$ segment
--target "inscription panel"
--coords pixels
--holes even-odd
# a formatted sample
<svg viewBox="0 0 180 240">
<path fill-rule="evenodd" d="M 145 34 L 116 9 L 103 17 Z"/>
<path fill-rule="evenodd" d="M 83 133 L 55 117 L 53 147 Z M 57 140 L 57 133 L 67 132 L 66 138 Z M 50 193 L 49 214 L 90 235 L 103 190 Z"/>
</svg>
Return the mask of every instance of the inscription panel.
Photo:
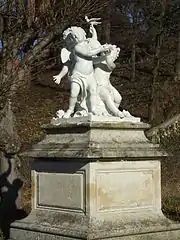
<svg viewBox="0 0 180 240">
<path fill-rule="evenodd" d="M 82 171 L 83 172 L 69 174 L 71 173 L 37 173 L 37 195 L 36 193 L 37 199 L 37 208 L 46 208 L 68 211 L 85 212 L 85 182 L 84 174 L 86 174 Z"/>
<path fill-rule="evenodd" d="M 111 171 L 106 170 L 102 171 L 98 171 L 96 174 L 96 182 L 97 204 L 97 211 L 101 212 L 110 211 L 126 211 L 135 209 L 148 208 L 152 209 L 155 201 L 155 192 L 153 182 L 153 170 L 117 170 Z"/>
</svg>

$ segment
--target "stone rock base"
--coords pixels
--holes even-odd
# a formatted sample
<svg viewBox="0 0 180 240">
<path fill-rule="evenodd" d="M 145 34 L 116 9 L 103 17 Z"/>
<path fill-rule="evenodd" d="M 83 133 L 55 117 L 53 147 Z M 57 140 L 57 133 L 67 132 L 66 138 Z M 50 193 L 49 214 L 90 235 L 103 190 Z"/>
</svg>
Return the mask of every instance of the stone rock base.
<svg viewBox="0 0 180 240">
<path fill-rule="evenodd" d="M 159 161 L 108 161 L 104 162 L 70 161 L 59 160 L 37 159 L 34 163 L 32 169 L 32 212 L 28 217 L 11 225 L 10 239 L 15 240 L 45 240 L 88 239 L 111 239 L 134 240 L 156 240 L 154 239 L 173 240 L 180 239 L 180 224 L 177 224 L 164 217 L 161 211 L 160 163 Z"/>
<path fill-rule="evenodd" d="M 121 222 L 118 227 L 113 226 L 112 223 L 106 223 L 97 230 L 97 227 L 93 228 L 89 228 L 84 226 L 84 224 L 80 225 L 76 225 L 75 223 L 72 225 L 67 222 L 67 226 L 62 226 L 43 224 L 38 224 L 34 222 L 25 222 L 21 221 L 14 223 L 11 229 L 11 236 L 14 236 L 10 240 L 59 240 L 84 239 L 93 239 L 91 240 L 100 239 L 111 239 L 134 240 L 180 240 L 180 224 L 173 223 L 162 216 L 163 218 L 154 220 L 155 221 L 150 220 L 146 222 L 131 222 L 126 225 Z"/>
<path fill-rule="evenodd" d="M 144 134 L 144 130 L 150 127 L 142 123 L 132 123 L 104 121 L 100 121 L 100 119 L 77 119 L 70 120 L 62 119 L 57 126 L 46 126 L 47 135 L 42 141 L 34 146 L 31 151 L 26 154 L 35 158 L 32 168 L 32 212 L 28 217 L 11 225 L 10 234 L 10 239 L 15 240 L 40 240 L 93 239 L 152 240 L 162 239 L 165 240 L 176 240 L 180 239 L 180 224 L 176 224 L 164 217 L 161 211 L 161 176 L 160 161 L 167 155 L 164 151 L 160 151 L 158 145 L 154 145 L 148 141 Z"/>
</svg>

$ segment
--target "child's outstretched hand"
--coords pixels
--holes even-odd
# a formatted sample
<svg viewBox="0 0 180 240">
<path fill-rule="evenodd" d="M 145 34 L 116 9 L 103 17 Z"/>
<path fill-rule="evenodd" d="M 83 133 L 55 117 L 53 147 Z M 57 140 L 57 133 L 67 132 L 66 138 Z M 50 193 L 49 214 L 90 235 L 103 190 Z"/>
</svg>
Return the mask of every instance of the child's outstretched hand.
<svg viewBox="0 0 180 240">
<path fill-rule="evenodd" d="M 56 84 L 60 84 L 61 80 L 61 79 L 60 75 L 57 75 L 53 76 L 53 79 Z"/>
</svg>

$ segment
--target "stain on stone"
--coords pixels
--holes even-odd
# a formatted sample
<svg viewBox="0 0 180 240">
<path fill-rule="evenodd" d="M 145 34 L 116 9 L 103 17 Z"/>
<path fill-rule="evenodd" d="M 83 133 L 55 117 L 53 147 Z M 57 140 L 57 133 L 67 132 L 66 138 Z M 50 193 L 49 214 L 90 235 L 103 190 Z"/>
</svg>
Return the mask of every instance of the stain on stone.
<svg viewBox="0 0 180 240">
<path fill-rule="evenodd" d="M 70 148 L 70 145 L 73 141 L 74 143 L 74 138 L 70 139 L 67 143 L 64 143 L 62 147 L 63 149 L 64 150 Z"/>
<path fill-rule="evenodd" d="M 98 196 L 97 197 L 99 200 L 99 210 L 103 210 L 108 209 L 112 207 L 113 198 L 109 196 L 107 192 L 102 188 L 98 188 L 97 193 Z"/>
<path fill-rule="evenodd" d="M 87 184 L 87 193 L 89 199 L 90 197 L 90 200 L 95 200 L 96 198 L 96 187 L 94 183 L 91 183 Z"/>
</svg>

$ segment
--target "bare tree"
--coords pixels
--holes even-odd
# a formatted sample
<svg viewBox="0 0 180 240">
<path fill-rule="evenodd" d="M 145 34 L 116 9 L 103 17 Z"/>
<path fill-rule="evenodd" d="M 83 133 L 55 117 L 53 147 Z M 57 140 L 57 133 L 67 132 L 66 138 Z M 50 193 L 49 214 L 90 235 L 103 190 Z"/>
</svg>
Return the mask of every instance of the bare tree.
<svg viewBox="0 0 180 240">
<path fill-rule="evenodd" d="M 12 152 L 8 144 L 12 142 L 12 146 L 18 146 L 13 150 L 13 154 L 16 158 L 21 145 L 20 138 L 18 138 L 18 132 L 16 132 L 17 137 L 17 141 L 14 140 L 15 131 L 9 132 L 7 134 L 7 128 L 5 119 L 10 119 L 11 123 L 10 126 L 15 125 L 15 119 L 8 115 L 8 111 L 4 111 L 3 109 L 7 108 L 8 102 L 13 102 L 16 97 L 16 95 L 23 86 L 23 84 L 26 85 L 27 73 L 33 70 L 34 66 L 37 66 L 43 57 L 46 51 L 56 40 L 58 35 L 58 42 L 64 29 L 69 25 L 82 25 L 85 21 L 84 19 L 85 15 L 92 16 L 96 15 L 101 17 L 102 12 L 107 5 L 108 0 L 103 2 L 96 0 L 46 0 L 28 1 L 28 5 L 25 5 L 23 0 L 13 1 L 15 0 L 7 0 L 5 5 L 0 6 L 0 38 L 3 46 L 0 53 L 0 125 L 1 129 L 0 139 L 9 139 L 1 146 L 0 155 L 7 152 L 7 149 Z M 0 165 L 6 165 L 7 158 L 5 157 L 0 160 L 5 162 Z M 11 108 L 12 114 L 13 116 L 13 108 Z M 47 65 L 45 61 L 43 64 Z"/>
<path fill-rule="evenodd" d="M 156 123 L 155 118 L 156 120 L 155 114 L 156 116 L 156 111 L 158 111 L 157 106 L 158 99 L 156 98 L 158 89 L 158 77 L 160 65 L 161 51 L 165 34 L 164 21 L 164 16 L 165 18 L 167 4 L 166 0 L 160 0 L 158 3 L 160 6 L 161 11 L 159 16 L 158 17 L 158 25 L 156 25 L 156 29 L 155 44 L 156 45 L 155 49 L 155 53 L 153 61 L 152 83 L 151 88 L 151 97 L 150 116 L 150 120 L 153 125 L 157 124 Z"/>
<path fill-rule="evenodd" d="M 15 85 L 18 85 L 18 75 L 21 70 L 33 65 L 34 61 L 38 59 L 43 52 L 52 42 L 57 35 L 61 35 L 63 29 L 69 24 L 79 24 L 81 25 L 84 20 L 84 15 L 100 15 L 105 7 L 106 8 L 108 1 L 104 1 L 103 5 L 99 0 L 65 0 L 61 1 L 51 0 L 31 1 L 31 4 L 25 6 L 23 0 L 18 1 L 15 6 L 15 0 L 8 0 L 5 5 L 1 6 L 0 13 L 1 19 L 1 26 L 0 30 L 3 46 L 1 54 L 0 69 L 0 95 L 1 103 L 3 101 L 12 94 L 12 90 L 16 89 Z M 34 45 L 36 39 L 37 44 Z"/>
<path fill-rule="evenodd" d="M 175 81 L 176 81 L 180 82 L 180 22 L 178 25 L 177 41 L 177 53 L 176 57 L 175 72 Z"/>
<path fill-rule="evenodd" d="M 109 0 L 108 3 L 108 5 L 105 11 L 105 16 L 106 16 L 103 22 L 103 36 L 104 34 L 103 38 L 104 38 L 103 40 L 108 43 L 112 42 L 111 41 L 111 23 L 113 11 L 115 7 L 116 0 Z"/>
</svg>

